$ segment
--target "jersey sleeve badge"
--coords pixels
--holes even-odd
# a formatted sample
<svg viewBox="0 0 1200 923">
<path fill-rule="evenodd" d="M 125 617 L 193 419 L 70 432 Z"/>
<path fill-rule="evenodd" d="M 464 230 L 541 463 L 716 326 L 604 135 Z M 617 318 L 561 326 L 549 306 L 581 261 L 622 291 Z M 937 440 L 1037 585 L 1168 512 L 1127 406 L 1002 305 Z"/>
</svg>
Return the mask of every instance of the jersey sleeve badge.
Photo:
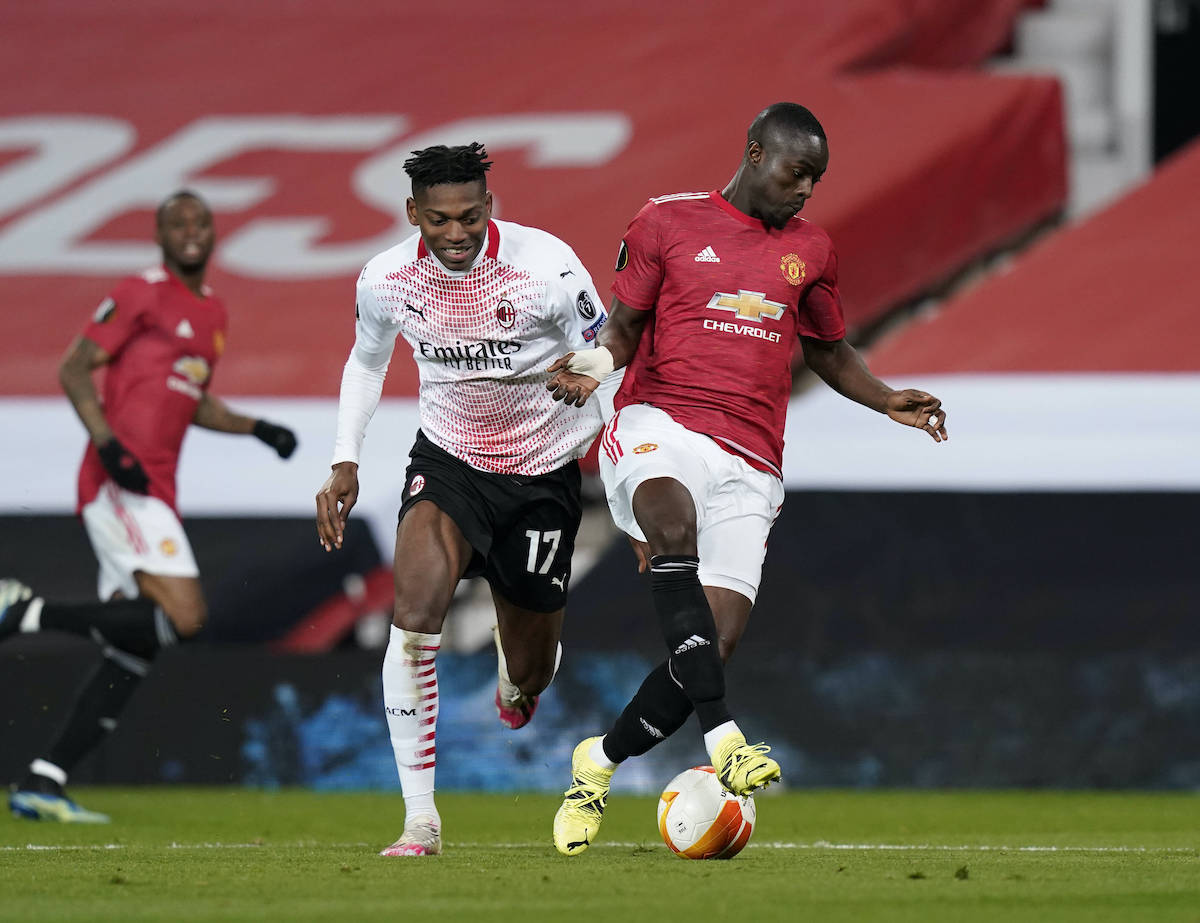
<svg viewBox="0 0 1200 923">
<path fill-rule="evenodd" d="M 578 294 L 576 300 L 576 305 L 578 312 L 583 319 L 588 320 L 593 320 L 596 316 L 596 307 L 588 294 L 585 290 L 581 290 Z"/>
<path fill-rule="evenodd" d="M 93 321 L 98 324 L 102 324 L 108 322 L 115 314 L 117 307 L 115 300 L 111 297 L 105 297 L 95 310 L 93 317 Z"/>
<path fill-rule="evenodd" d="M 615 267 L 616 271 L 622 271 L 627 267 L 629 259 L 628 250 L 626 242 L 622 240 L 620 245 L 617 259 Z"/>
</svg>

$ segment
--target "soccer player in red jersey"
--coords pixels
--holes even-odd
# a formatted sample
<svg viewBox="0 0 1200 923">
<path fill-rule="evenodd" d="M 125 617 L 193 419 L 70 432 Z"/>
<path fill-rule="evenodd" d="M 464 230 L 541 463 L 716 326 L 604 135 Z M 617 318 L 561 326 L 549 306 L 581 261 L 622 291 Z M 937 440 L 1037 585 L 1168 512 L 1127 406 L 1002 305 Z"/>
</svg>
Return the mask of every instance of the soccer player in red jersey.
<svg viewBox="0 0 1200 923">
<path fill-rule="evenodd" d="M 826 170 L 829 156 L 824 129 L 810 111 L 794 103 L 776 103 L 759 114 L 751 124 L 741 164 L 726 188 L 705 193 L 683 193 L 651 199 L 630 224 L 619 251 L 610 319 L 598 337 L 597 348 L 564 356 L 550 366 L 553 397 L 581 406 L 614 367 L 627 370 L 601 441 L 601 474 L 615 523 L 634 539 L 641 564 L 650 568 L 654 601 L 670 656 L 649 675 L 607 735 L 582 740 L 572 756 L 573 782 L 554 820 L 554 841 L 560 852 L 574 856 L 589 847 L 601 822 L 612 774 L 626 758 L 642 754 L 680 728 L 694 709 L 721 783 L 742 795 L 781 777 L 765 745 L 749 746 L 726 706 L 723 667 L 744 631 L 757 592 L 767 536 L 784 498 L 781 474 L 784 423 L 791 389 L 791 356 L 797 335 L 808 367 L 842 395 L 943 441 L 948 437 L 939 399 L 919 390 L 893 390 L 871 374 L 856 350 L 845 341 L 835 251 L 826 233 L 798 215 Z"/>
<path fill-rule="evenodd" d="M 9 805 L 16 816 L 72 822 L 105 822 L 108 817 L 82 808 L 65 795 L 66 773 L 116 725 L 119 714 L 160 649 L 193 637 L 204 624 L 207 610 L 194 557 L 176 509 L 176 467 L 184 435 L 190 424 L 226 433 L 254 435 L 286 459 L 296 449 L 296 438 L 287 428 L 234 413 L 208 390 L 212 371 L 225 346 L 227 310 L 204 283 L 205 270 L 216 239 L 210 208 L 194 192 L 180 191 L 163 200 L 156 213 L 156 240 L 162 251 L 162 266 L 123 281 L 101 303 L 60 364 L 60 382 L 90 437 L 78 477 L 78 509 L 99 563 L 99 603 L 65 604 L 46 600 L 16 579 L 0 580 L 0 641 L 19 632 L 61 630 L 97 640 L 103 655 L 100 665 L 84 685 L 68 721 L 45 757 L 32 761 L 27 775 L 10 794 Z M 91 378 L 94 369 L 106 367 L 102 401 Z"/>
</svg>

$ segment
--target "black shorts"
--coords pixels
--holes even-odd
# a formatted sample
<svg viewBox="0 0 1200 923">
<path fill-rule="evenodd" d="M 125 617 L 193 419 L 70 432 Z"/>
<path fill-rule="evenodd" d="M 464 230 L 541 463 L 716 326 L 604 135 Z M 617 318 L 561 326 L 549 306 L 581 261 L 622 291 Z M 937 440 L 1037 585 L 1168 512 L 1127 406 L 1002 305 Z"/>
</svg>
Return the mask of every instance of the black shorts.
<svg viewBox="0 0 1200 923">
<path fill-rule="evenodd" d="M 418 431 L 408 468 L 399 519 L 417 502 L 431 501 L 454 521 L 475 551 L 463 577 L 483 576 L 498 594 L 517 606 L 539 612 L 551 612 L 564 608 L 576 535 L 582 518 L 580 466 L 574 461 L 548 474 L 537 476 L 504 475 L 477 470 L 439 447 Z"/>
</svg>

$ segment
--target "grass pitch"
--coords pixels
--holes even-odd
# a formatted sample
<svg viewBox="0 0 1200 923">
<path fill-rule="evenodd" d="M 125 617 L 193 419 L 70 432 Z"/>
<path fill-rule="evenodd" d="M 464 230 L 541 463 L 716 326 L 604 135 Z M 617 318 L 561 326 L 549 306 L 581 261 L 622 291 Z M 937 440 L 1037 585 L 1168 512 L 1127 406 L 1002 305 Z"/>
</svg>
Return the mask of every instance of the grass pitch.
<svg viewBox="0 0 1200 923">
<path fill-rule="evenodd" d="M 657 839 L 653 799 L 614 794 L 599 843 L 576 859 L 556 854 L 548 832 L 559 798 L 543 795 L 439 794 L 447 852 L 432 859 L 382 859 L 375 854 L 401 831 L 402 801 L 394 793 L 322 794 L 303 791 L 262 792 L 239 789 L 99 788 L 74 792 L 84 805 L 114 815 L 111 826 L 71 827 L 0 818 L 0 921 L 386 920 L 654 920 L 921 921 L 1006 921 L 1200 923 L 1200 796 L 1169 794 L 790 791 L 758 796 L 758 826 L 748 849 L 731 861 L 690 862 L 673 856 Z"/>
</svg>

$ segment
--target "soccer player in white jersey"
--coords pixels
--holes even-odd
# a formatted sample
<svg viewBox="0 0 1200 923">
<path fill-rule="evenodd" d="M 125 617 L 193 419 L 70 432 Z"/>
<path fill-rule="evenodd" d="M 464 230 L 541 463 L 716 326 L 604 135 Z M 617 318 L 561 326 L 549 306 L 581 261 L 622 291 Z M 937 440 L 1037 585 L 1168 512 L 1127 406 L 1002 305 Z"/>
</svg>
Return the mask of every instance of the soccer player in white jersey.
<svg viewBox="0 0 1200 923">
<path fill-rule="evenodd" d="M 556 398 L 580 407 L 614 367 L 627 370 L 601 441 L 600 471 L 615 522 L 636 541 L 642 565 L 649 563 L 653 598 L 667 645 L 668 659 L 653 671 L 606 735 L 582 740 L 572 755 L 573 782 L 554 820 L 554 844 L 564 854 L 577 855 L 595 841 L 614 769 L 627 758 L 644 753 L 680 728 L 694 709 L 712 762 L 724 787 L 740 796 L 780 777 L 781 770 L 762 745 L 749 746 L 725 705 L 724 665 L 744 631 L 758 588 L 766 540 L 784 497 L 780 471 L 793 346 L 798 336 L 807 366 L 840 394 L 942 441 L 948 437 L 939 399 L 920 390 L 894 390 L 873 376 L 845 337 L 834 248 L 826 232 L 797 215 L 827 168 L 829 154 L 824 129 L 808 109 L 793 103 L 774 103 L 750 124 L 740 167 L 724 189 L 652 198 L 631 223 L 620 248 L 612 309 L 599 348 L 557 360 L 549 386 Z"/>
<path fill-rule="evenodd" d="M 547 366 L 560 354 L 588 349 L 606 319 L 590 276 L 569 246 L 546 232 L 491 218 L 492 196 L 486 186 L 486 150 L 476 143 L 457 147 L 434 146 L 415 153 L 403 166 L 413 181 L 407 216 L 420 232 L 369 261 L 359 277 L 356 295 L 356 341 L 343 373 L 332 473 L 316 496 L 318 536 L 326 551 L 341 546 L 345 524 L 358 495 L 357 467 L 366 426 L 377 404 L 398 333 L 408 342 L 419 371 L 420 428 L 407 470 L 396 540 L 394 620 L 382 670 L 385 713 L 405 801 L 404 833 L 382 856 L 423 856 L 441 853 L 441 822 L 434 800 L 438 700 L 436 662 L 444 619 L 459 579 L 482 575 L 490 584 L 496 609 L 499 676 L 496 703 L 502 724 L 515 729 L 526 724 L 557 669 L 565 599 L 581 512 L 579 460 L 602 426 L 595 407 L 577 409 L 549 399 Z"/>
</svg>

